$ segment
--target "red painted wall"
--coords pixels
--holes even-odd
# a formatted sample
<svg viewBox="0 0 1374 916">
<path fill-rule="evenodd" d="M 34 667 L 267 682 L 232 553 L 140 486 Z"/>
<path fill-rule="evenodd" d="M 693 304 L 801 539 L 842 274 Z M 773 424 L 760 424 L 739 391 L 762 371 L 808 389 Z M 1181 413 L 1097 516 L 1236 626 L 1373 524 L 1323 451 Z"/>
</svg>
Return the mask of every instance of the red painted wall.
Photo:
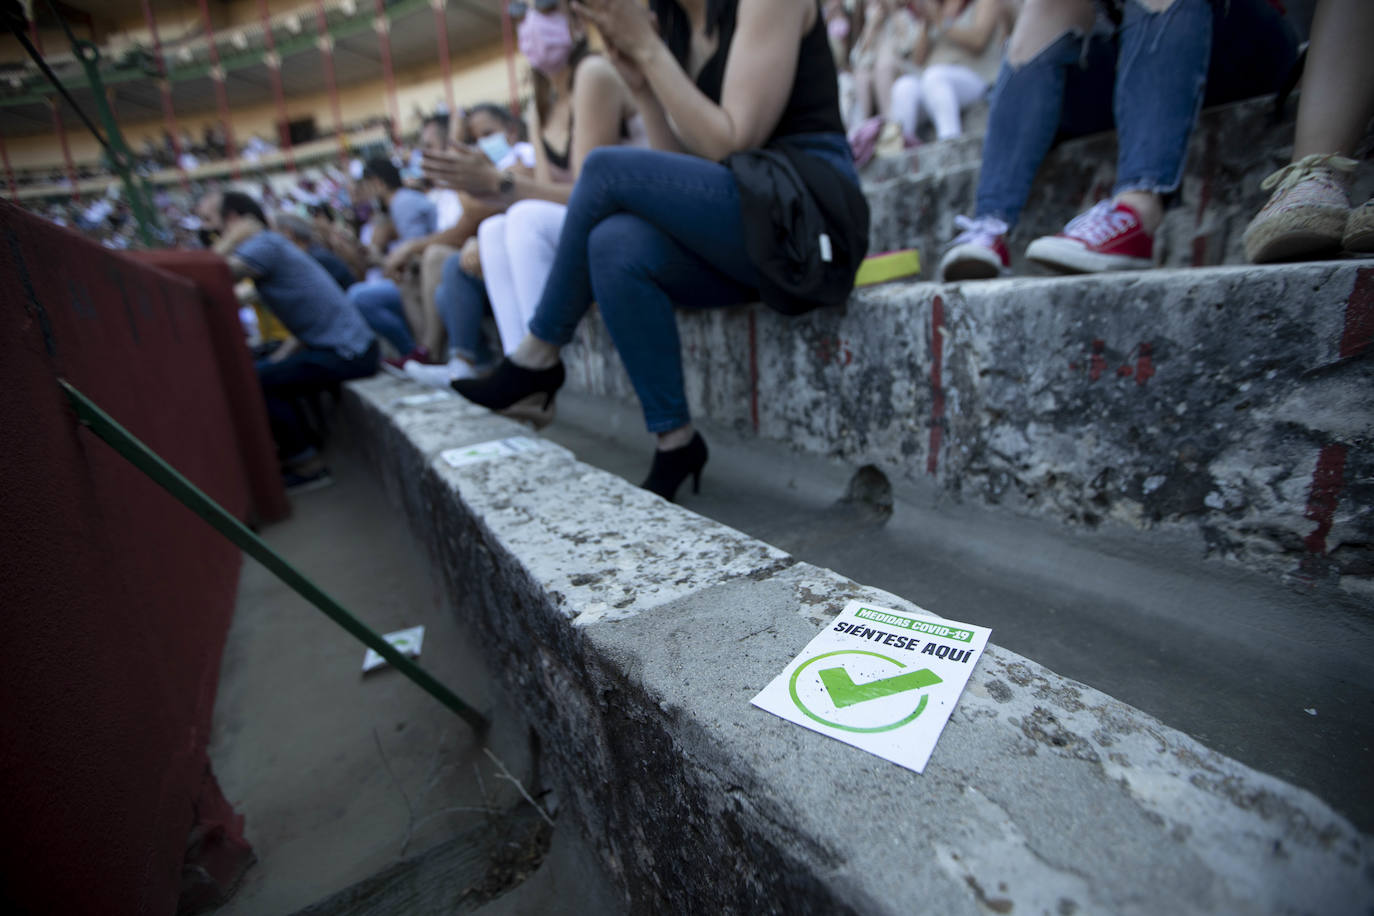
<svg viewBox="0 0 1374 916">
<path fill-rule="evenodd" d="M 251 861 L 241 824 L 220 794 L 205 756 L 220 658 L 235 599 L 240 552 L 76 423 L 55 380 L 66 378 L 240 519 L 279 517 L 285 511 L 261 402 L 236 326 L 224 318 L 226 272 L 203 287 L 98 246 L 0 201 L 0 511 L 0 623 L 4 628 L 0 668 L 0 902 L 7 911 L 72 914 L 171 913 L 176 911 L 188 846 L 217 879 L 230 880 Z"/>
</svg>

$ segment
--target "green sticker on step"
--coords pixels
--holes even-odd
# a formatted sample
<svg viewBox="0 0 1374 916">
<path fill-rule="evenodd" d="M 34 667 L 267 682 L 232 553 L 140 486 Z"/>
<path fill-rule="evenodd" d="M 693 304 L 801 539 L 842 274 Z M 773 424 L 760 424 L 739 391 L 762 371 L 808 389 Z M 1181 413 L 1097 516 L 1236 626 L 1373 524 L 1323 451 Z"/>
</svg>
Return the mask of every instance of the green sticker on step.
<svg viewBox="0 0 1374 916">
<path fill-rule="evenodd" d="M 868 751 L 921 773 L 988 640 L 989 628 L 943 620 L 923 612 L 911 613 L 852 602 L 751 702 L 757 706 L 780 717 Z"/>
</svg>

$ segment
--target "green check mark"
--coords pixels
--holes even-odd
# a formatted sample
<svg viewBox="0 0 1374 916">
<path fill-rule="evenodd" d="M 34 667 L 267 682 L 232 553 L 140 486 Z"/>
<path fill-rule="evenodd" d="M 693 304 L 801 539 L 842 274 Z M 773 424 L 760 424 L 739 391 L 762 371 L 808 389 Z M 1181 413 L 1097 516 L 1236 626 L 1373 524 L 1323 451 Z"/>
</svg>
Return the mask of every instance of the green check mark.
<svg viewBox="0 0 1374 916">
<path fill-rule="evenodd" d="M 836 708 L 843 708 L 863 702 L 886 697 L 907 691 L 929 687 L 942 682 L 941 678 L 928 669 L 923 669 L 873 681 L 857 686 L 843 666 L 819 670 L 818 675 Z"/>
</svg>

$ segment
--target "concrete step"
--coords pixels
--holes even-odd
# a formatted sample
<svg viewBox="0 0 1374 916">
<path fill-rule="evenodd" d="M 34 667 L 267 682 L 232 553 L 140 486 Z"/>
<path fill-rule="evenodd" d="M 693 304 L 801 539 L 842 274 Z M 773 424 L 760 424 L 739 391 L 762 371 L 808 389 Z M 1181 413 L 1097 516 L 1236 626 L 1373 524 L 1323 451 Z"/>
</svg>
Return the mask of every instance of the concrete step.
<svg viewBox="0 0 1374 916">
<path fill-rule="evenodd" d="M 1374 863 L 1368 838 L 1310 794 L 1237 763 L 1141 712 L 995 645 L 985 652 L 923 776 L 750 708 L 748 702 L 850 598 L 921 613 L 909 600 L 850 580 L 669 503 L 551 447 L 512 461 L 450 467 L 441 451 L 527 430 L 452 398 L 413 400 L 417 387 L 388 377 L 348 384 L 345 405 L 352 425 L 410 522 L 425 539 L 464 621 L 485 644 L 507 690 L 533 720 L 565 807 L 582 825 L 635 911 L 907 913 L 919 906 L 959 916 L 984 912 L 1357 913 L 1374 893 Z M 948 612 L 976 620 L 979 602 L 971 597 Z"/>
<path fill-rule="evenodd" d="M 1293 121 L 1291 116 L 1276 124 L 1272 120 L 1272 97 L 1210 108 L 1202 114 L 1191 141 L 1182 186 L 1156 238 L 1156 262 L 1163 266 L 1190 267 L 1245 263 L 1241 241 L 1245 227 L 1269 196 L 1259 185 L 1267 175 L 1287 162 L 1292 149 Z M 871 211 L 871 251 L 915 247 L 921 250 L 927 278 L 932 278 L 943 247 L 958 233 L 952 220 L 956 214 L 972 215 L 981 160 L 981 140 L 967 137 L 926 146 L 869 166 L 864 175 Z M 1027 244 L 1035 238 L 1060 231 L 1069 219 L 1111 193 L 1118 150 L 1114 131 L 1065 142 L 1052 150 L 1039 172 L 1023 216 L 1009 239 L 1015 273 L 1035 272 L 1021 258 Z M 1374 193 L 1374 160 L 1364 160 L 1357 173 L 1353 196 L 1362 201 Z"/>
<path fill-rule="evenodd" d="M 1374 796 L 1364 790 L 1365 775 L 1374 760 L 1374 619 L 1364 601 L 1274 582 L 1263 576 L 1201 560 L 1190 547 L 1152 532 L 1069 529 L 994 507 L 952 500 L 929 482 L 882 481 L 871 469 L 803 453 L 707 422 L 698 425 L 710 445 L 710 459 L 700 494 L 683 487 L 679 502 L 688 509 L 784 550 L 800 560 L 911 599 L 929 610 L 955 617 L 976 604 L 979 623 L 992 627 L 997 644 L 1130 704 L 1230 757 L 1313 792 L 1365 831 L 1374 830 Z M 559 396 L 558 421 L 542 432 L 586 462 L 638 484 L 646 474 L 651 446 L 636 406 L 568 392 Z M 1283 677 L 1256 677 L 1257 672 L 1281 670 Z"/>
<path fill-rule="evenodd" d="M 1366 597 L 1374 595 L 1373 407 L 1369 395 L 1374 372 L 1374 263 L 1363 261 L 1266 267 L 1163 270 L 1078 278 L 1022 279 L 951 285 L 908 283 L 862 290 L 845 307 L 789 320 L 761 306 L 679 314 L 688 393 L 694 415 L 815 454 L 878 467 L 896 480 L 932 480 L 950 494 L 1089 529 L 1109 524 L 1188 537 L 1199 553 Z M 572 389 L 629 401 L 634 395 L 604 327 L 593 313 L 564 354 Z"/>
</svg>

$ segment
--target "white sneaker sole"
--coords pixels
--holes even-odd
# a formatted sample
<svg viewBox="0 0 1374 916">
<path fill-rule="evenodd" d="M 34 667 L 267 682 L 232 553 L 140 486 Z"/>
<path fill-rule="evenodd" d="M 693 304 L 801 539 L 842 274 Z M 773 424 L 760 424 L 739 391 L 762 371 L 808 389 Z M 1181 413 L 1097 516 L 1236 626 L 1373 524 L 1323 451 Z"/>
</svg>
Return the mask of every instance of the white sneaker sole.
<svg viewBox="0 0 1374 916">
<path fill-rule="evenodd" d="M 940 282 L 953 282 L 992 279 L 1002 276 L 1006 271 L 996 253 L 982 246 L 973 244 L 966 244 L 953 247 L 944 255 L 939 266 L 938 275 Z"/>
<path fill-rule="evenodd" d="M 420 385 L 437 389 L 448 389 L 455 378 L 447 365 L 428 366 L 409 360 L 404 367 L 404 373 L 406 377 Z"/>
<path fill-rule="evenodd" d="M 1027 248 L 1026 255 L 1028 259 L 1058 271 L 1082 273 L 1151 269 L 1154 265 L 1153 260 L 1122 255 L 1108 255 L 1090 251 L 1079 242 L 1057 237 L 1044 237 L 1034 240 Z"/>
</svg>

